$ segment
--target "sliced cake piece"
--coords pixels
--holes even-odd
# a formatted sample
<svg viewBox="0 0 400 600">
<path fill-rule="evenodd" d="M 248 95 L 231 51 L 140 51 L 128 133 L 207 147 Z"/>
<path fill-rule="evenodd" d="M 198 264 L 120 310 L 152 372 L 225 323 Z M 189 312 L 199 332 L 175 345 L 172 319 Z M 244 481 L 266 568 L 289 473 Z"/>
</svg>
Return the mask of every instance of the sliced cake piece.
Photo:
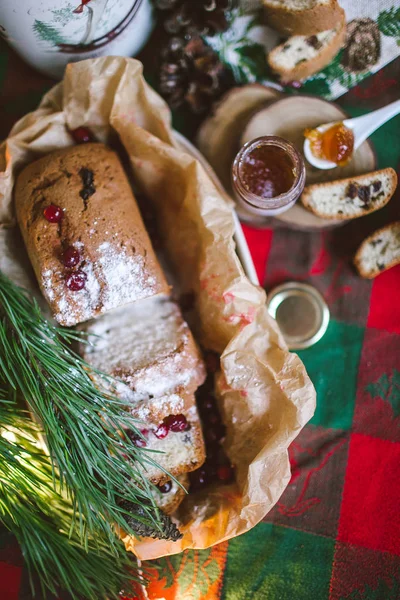
<svg viewBox="0 0 400 600">
<path fill-rule="evenodd" d="M 386 226 L 376 231 L 363 241 L 355 255 L 354 262 L 357 270 L 362 277 L 370 279 L 375 277 L 382 272 L 400 263 L 400 220 Z"/>
<path fill-rule="evenodd" d="M 165 514 L 170 515 L 175 512 L 186 496 L 185 490 L 188 491 L 189 487 L 189 479 L 187 475 L 183 475 L 176 478 L 180 485 L 173 480 L 168 480 L 163 484 L 158 486 L 157 489 L 152 490 L 152 493 L 157 505 Z"/>
<path fill-rule="evenodd" d="M 134 438 L 134 442 L 160 453 L 147 455 L 174 476 L 197 469 L 205 460 L 204 444 L 194 394 L 195 390 L 205 379 L 205 367 L 188 325 L 183 320 L 179 307 L 167 297 L 159 297 L 137 302 L 107 314 L 82 326 L 91 336 L 92 345 L 81 344 L 81 353 L 89 364 L 115 378 L 110 383 L 109 391 L 126 401 L 126 407 L 139 422 L 145 440 Z M 162 483 L 168 478 L 159 467 L 146 463 L 145 467 L 147 477 L 157 484 Z"/>
<path fill-rule="evenodd" d="M 351 219 L 363 216 L 380 209 L 388 203 L 395 191 L 397 184 L 397 174 L 391 167 L 366 174 L 334 181 L 306 186 L 301 197 L 301 201 L 306 208 L 322 218 L 339 220 Z"/>
<path fill-rule="evenodd" d="M 315 34 L 304 36 L 297 35 L 290 38 L 284 43 L 272 50 L 268 56 L 268 62 L 272 70 L 279 75 L 282 81 L 301 80 L 306 79 L 329 64 L 339 51 L 343 44 L 345 38 L 346 30 L 344 12 L 342 11 L 342 19 L 338 25 L 334 28 Z"/>
<path fill-rule="evenodd" d="M 176 476 L 195 470 L 205 462 L 205 449 L 199 416 L 194 395 L 173 394 L 129 405 L 128 410 L 140 423 L 139 427 L 144 439 L 132 437 L 133 442 L 149 450 L 157 452 L 147 454 L 148 458 L 153 459 L 159 466 L 154 465 L 146 461 L 144 469 L 147 478 L 157 484 L 161 484 L 170 479 L 160 467 L 160 466 L 171 475 Z M 118 395 L 121 396 L 121 389 Z"/>
<path fill-rule="evenodd" d="M 342 10 L 337 0 L 263 0 L 264 10 L 267 24 L 281 33 L 285 35 L 308 35 L 320 32 L 334 26 L 341 20 Z"/>
<path fill-rule="evenodd" d="M 116 378 L 128 386 L 131 391 L 130 402 L 136 402 L 153 397 L 158 397 L 182 390 L 192 394 L 205 379 L 205 368 L 198 349 L 188 326 L 183 319 L 178 305 L 166 297 L 153 297 L 110 312 L 102 317 L 86 323 L 82 327 L 90 336 L 90 344 L 82 345 L 81 352 L 86 361 L 94 367 Z"/>
</svg>

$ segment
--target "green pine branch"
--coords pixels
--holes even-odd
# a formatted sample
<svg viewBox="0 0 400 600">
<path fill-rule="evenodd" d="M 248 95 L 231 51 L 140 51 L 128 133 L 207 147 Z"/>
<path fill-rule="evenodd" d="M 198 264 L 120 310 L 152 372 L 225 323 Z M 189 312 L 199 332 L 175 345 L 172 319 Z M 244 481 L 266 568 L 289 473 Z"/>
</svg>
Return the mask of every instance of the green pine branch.
<svg viewBox="0 0 400 600">
<path fill-rule="evenodd" d="M 115 544 L 115 524 L 132 535 L 138 530 L 164 537 L 166 529 L 165 519 L 158 510 L 151 492 L 151 486 L 146 477 L 146 465 L 156 464 L 154 452 L 136 446 L 123 431 L 131 430 L 140 435 L 137 425 L 121 400 L 112 397 L 93 383 L 91 368 L 71 350 L 70 343 L 82 335 L 64 328 L 56 327 L 42 317 L 39 307 L 24 290 L 16 286 L 0 271 L 0 383 L 14 403 L 19 396 L 26 401 L 43 428 L 54 474 L 58 473 L 61 490 L 68 494 L 78 518 L 72 520 L 72 526 L 81 539 L 100 534 L 108 537 L 110 544 Z M 96 381 L 102 381 L 110 387 L 110 379 L 96 371 Z M 136 521 L 129 519 L 135 506 L 137 507 Z M 129 503 L 130 511 L 120 505 L 123 500 Z"/>
<path fill-rule="evenodd" d="M 76 528 L 70 536 L 71 521 L 76 520 L 72 504 L 66 497 L 54 488 L 53 472 L 49 459 L 37 443 L 38 429 L 26 414 L 19 411 L 14 403 L 9 401 L 3 396 L 0 401 L 0 522 L 15 535 L 20 545 L 30 576 L 32 591 L 38 598 L 46 598 L 49 593 L 57 595 L 61 588 L 69 593 L 73 599 L 98 600 L 118 598 L 121 590 L 131 591 L 132 581 L 139 581 L 137 564 L 132 554 L 126 553 L 122 542 L 116 539 L 114 544 L 110 546 L 108 537 L 103 534 L 97 534 L 95 539 L 91 536 L 86 537 L 86 549 L 82 545 Z M 39 581 L 35 588 L 34 581 Z"/>
</svg>

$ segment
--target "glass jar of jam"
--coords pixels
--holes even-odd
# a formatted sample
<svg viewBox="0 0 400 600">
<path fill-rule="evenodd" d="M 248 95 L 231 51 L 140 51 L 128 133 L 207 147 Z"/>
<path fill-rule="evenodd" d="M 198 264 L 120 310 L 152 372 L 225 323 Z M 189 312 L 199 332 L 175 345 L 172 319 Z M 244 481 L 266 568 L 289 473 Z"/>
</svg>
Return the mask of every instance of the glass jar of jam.
<svg viewBox="0 0 400 600">
<path fill-rule="evenodd" d="M 292 207 L 304 189 L 306 173 L 303 159 L 292 143 L 278 136 L 263 136 L 245 144 L 240 150 L 233 161 L 232 170 L 232 185 L 238 202 L 245 211 L 263 217 L 278 215 Z"/>
</svg>

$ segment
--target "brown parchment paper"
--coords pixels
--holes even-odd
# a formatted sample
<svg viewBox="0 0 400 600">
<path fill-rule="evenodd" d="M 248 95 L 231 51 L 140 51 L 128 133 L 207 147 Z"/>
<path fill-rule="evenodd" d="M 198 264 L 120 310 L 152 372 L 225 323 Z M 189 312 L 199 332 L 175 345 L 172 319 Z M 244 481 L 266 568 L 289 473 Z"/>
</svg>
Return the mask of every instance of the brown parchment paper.
<svg viewBox="0 0 400 600">
<path fill-rule="evenodd" d="M 142 76 L 142 65 L 136 60 L 117 57 L 105 57 L 68 65 L 63 81 L 46 94 L 37 110 L 20 120 L 0 148 L 0 268 L 27 287 L 34 286 L 29 265 L 21 249 L 21 239 L 15 225 L 12 196 L 15 177 L 24 164 L 56 149 L 73 143 L 68 131 L 79 126 L 89 126 L 98 140 L 106 142 L 117 133 L 130 158 L 135 179 L 155 205 L 162 236 L 182 289 L 195 292 L 196 304 L 195 335 L 203 346 L 221 353 L 222 372 L 216 376 L 216 390 L 227 431 L 225 448 L 236 469 L 237 481 L 234 485 L 214 487 L 197 494 L 188 494 L 175 517 L 184 535 L 183 539 L 176 543 L 154 540 L 135 540 L 125 536 L 125 546 L 143 560 L 179 552 L 186 548 L 205 548 L 243 533 L 257 524 L 277 502 L 290 478 L 288 446 L 312 416 L 315 408 L 315 391 L 299 358 L 289 352 L 275 322 L 266 311 L 264 291 L 249 282 L 234 250 L 232 207 L 224 199 L 198 161 L 180 149 L 171 129 L 169 110 L 162 99 L 146 84 Z"/>
</svg>

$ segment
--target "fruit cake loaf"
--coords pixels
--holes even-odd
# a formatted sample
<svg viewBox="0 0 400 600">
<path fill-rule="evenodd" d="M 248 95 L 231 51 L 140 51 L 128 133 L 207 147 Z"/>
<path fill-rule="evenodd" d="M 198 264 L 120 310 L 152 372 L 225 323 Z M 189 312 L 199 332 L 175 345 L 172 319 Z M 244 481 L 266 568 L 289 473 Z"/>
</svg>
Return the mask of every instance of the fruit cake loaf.
<svg viewBox="0 0 400 600">
<path fill-rule="evenodd" d="M 82 344 L 81 353 L 87 362 L 97 369 L 107 373 L 128 385 L 130 402 L 137 402 L 183 390 L 187 393 L 193 393 L 204 381 L 206 374 L 199 350 L 177 304 L 165 296 L 158 296 L 130 304 L 110 312 L 98 319 L 92 320 L 80 327 L 89 334 L 89 344 Z"/>
<path fill-rule="evenodd" d="M 263 0 L 265 16 L 267 24 L 281 33 L 288 36 L 295 35 L 310 35 L 335 27 L 341 20 L 342 9 L 336 0 Z"/>
<path fill-rule="evenodd" d="M 370 279 L 375 277 L 384 271 L 391 268 L 400 263 L 400 221 L 396 221 L 376 231 L 363 241 L 357 252 L 354 259 L 354 263 L 358 271 L 362 277 Z"/>
<path fill-rule="evenodd" d="M 129 183 L 117 155 L 103 144 L 88 143 L 56 151 L 28 165 L 20 174 L 16 183 L 15 199 L 17 219 L 35 272 L 43 293 L 57 321 L 63 326 L 72 326 L 124 304 L 161 293 L 168 293 L 169 288 L 154 253 Z"/>
<path fill-rule="evenodd" d="M 336 56 L 343 44 L 345 38 L 346 30 L 344 12 L 342 12 L 342 19 L 336 27 L 316 34 L 304 36 L 298 35 L 289 38 L 286 42 L 275 48 L 268 54 L 268 62 L 272 70 L 280 76 L 283 81 L 298 80 L 303 80 L 325 67 Z"/>
<path fill-rule="evenodd" d="M 167 481 L 156 489 L 152 490 L 152 494 L 155 500 L 157 505 L 165 514 L 170 515 L 175 512 L 186 496 L 185 490 L 188 491 L 189 487 L 189 479 L 187 475 L 181 475 L 176 478 L 180 485 L 173 480 L 169 480 Z"/>
<path fill-rule="evenodd" d="M 334 181 L 306 186 L 301 197 L 302 204 L 313 213 L 325 219 L 351 219 L 363 216 L 380 209 L 386 205 L 394 194 L 397 184 L 397 176 L 395 171 L 391 168 L 384 169 L 361 175 Z"/>
</svg>

